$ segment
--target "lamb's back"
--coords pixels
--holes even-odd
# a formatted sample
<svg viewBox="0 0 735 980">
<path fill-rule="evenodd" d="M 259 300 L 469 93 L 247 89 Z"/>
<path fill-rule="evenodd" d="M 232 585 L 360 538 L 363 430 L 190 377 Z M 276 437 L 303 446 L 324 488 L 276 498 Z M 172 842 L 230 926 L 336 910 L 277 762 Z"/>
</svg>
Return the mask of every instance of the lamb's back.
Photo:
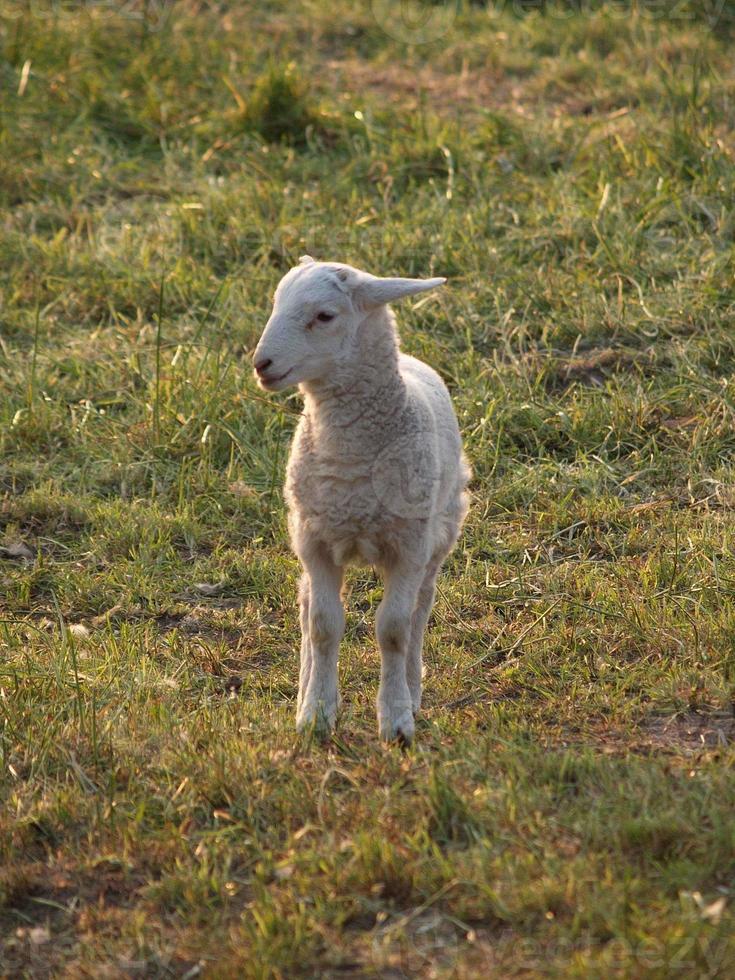
<svg viewBox="0 0 735 980">
<path fill-rule="evenodd" d="M 423 403 L 429 411 L 436 434 L 442 470 L 457 472 L 462 452 L 461 438 L 455 411 L 445 383 L 436 371 L 423 361 L 406 354 L 401 354 L 399 361 L 400 370 L 407 387 L 409 398 Z"/>
<path fill-rule="evenodd" d="M 466 488 L 471 476 L 471 470 L 464 454 L 457 418 L 449 393 L 441 377 L 426 363 L 407 355 L 400 355 L 400 368 L 409 392 L 409 399 L 423 404 L 432 418 L 433 438 L 429 441 L 434 445 L 437 456 L 437 480 L 434 485 L 435 503 L 431 534 L 433 540 L 432 551 L 443 558 L 455 543 L 469 504 Z"/>
</svg>

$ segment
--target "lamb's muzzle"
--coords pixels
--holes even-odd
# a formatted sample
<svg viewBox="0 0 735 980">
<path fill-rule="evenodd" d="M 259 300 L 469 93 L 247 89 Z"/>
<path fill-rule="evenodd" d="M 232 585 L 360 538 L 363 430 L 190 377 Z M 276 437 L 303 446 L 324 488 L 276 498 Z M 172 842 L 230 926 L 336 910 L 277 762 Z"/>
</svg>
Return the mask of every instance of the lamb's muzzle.
<svg viewBox="0 0 735 980">
<path fill-rule="evenodd" d="M 306 255 L 282 280 L 276 291 L 273 310 L 253 357 L 260 386 L 272 391 L 298 384 L 306 404 L 292 443 L 285 488 L 292 545 L 304 568 L 300 592 L 302 638 L 297 728 L 332 729 L 338 710 L 337 653 L 345 625 L 340 593 L 345 566 L 352 562 L 369 563 L 382 571 L 386 588 L 375 623 L 382 664 L 377 713 L 381 738 L 411 741 L 421 696 L 423 638 L 435 596 L 435 583 L 441 564 L 457 540 L 467 509 L 468 466 L 463 453 L 456 417 L 445 384 L 427 364 L 400 352 L 394 318 L 387 303 L 442 285 L 445 279 L 379 278 L 343 264 L 316 262 Z"/>
</svg>

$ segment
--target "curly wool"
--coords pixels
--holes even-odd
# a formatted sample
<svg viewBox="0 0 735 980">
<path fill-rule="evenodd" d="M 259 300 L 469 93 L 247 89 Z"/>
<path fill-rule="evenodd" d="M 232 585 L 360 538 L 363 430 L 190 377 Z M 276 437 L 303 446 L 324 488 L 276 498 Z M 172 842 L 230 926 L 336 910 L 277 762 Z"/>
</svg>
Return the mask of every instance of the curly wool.
<svg viewBox="0 0 735 980">
<path fill-rule="evenodd" d="M 468 477 L 455 415 L 444 383 L 431 367 L 399 351 L 393 315 L 385 306 L 374 312 L 364 326 L 360 363 L 349 376 L 304 385 L 305 408 L 294 438 L 287 470 L 286 492 L 293 548 L 298 554 L 307 549 L 313 536 L 328 547 L 337 565 L 360 561 L 382 568 L 393 566 L 401 554 L 413 549 L 417 539 L 421 541 L 424 561 L 445 556 L 454 543 L 467 507 L 464 492 Z M 397 449 L 385 461 L 386 473 L 376 473 L 380 457 L 393 447 Z M 406 482 L 410 483 L 411 500 L 405 502 Z M 408 516 L 414 500 L 418 501 L 415 516 Z"/>
</svg>

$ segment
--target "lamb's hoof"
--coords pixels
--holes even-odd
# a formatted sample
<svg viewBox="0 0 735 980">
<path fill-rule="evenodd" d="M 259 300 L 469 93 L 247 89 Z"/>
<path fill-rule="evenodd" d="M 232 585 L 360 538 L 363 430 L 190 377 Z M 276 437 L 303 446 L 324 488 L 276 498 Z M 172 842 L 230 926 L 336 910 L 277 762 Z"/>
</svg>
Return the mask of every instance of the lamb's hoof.
<svg viewBox="0 0 735 980">
<path fill-rule="evenodd" d="M 337 711 L 336 707 L 327 706 L 322 702 L 315 704 L 302 704 L 297 712 L 296 729 L 300 734 L 309 735 L 314 735 L 320 738 L 328 738 L 334 730 L 336 723 L 336 717 Z"/>
<path fill-rule="evenodd" d="M 411 711 L 402 710 L 394 715 L 387 713 L 379 718 L 380 737 L 383 742 L 390 743 L 396 743 L 402 747 L 408 747 L 413 741 L 415 730 L 413 715 Z"/>
</svg>

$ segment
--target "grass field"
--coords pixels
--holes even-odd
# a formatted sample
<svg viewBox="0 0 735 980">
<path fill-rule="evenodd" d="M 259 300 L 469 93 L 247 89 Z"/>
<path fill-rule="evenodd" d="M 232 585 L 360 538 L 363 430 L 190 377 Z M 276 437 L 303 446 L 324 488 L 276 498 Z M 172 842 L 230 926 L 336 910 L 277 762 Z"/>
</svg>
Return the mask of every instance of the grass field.
<svg viewBox="0 0 735 980">
<path fill-rule="evenodd" d="M 735 554 L 734 550 L 735 362 L 735 12 L 730 2 L 503 3 L 426 6 L 421 18 L 390 19 L 387 3 L 71 3 L 0 1 L 0 977 L 735 977 Z M 328 743 L 299 740 L 293 730 L 297 676 L 297 563 L 288 549 L 281 490 L 287 443 L 300 408 L 298 396 L 264 396 L 254 387 L 249 360 L 279 278 L 303 251 L 386 274 L 450 277 L 445 290 L 398 309 L 404 348 L 438 367 L 451 389 L 475 475 L 466 532 L 444 571 L 428 638 L 425 707 L 411 751 L 379 745 L 374 712 L 378 665 L 372 630 L 381 584 L 371 571 L 351 572 L 340 729 Z"/>
</svg>

